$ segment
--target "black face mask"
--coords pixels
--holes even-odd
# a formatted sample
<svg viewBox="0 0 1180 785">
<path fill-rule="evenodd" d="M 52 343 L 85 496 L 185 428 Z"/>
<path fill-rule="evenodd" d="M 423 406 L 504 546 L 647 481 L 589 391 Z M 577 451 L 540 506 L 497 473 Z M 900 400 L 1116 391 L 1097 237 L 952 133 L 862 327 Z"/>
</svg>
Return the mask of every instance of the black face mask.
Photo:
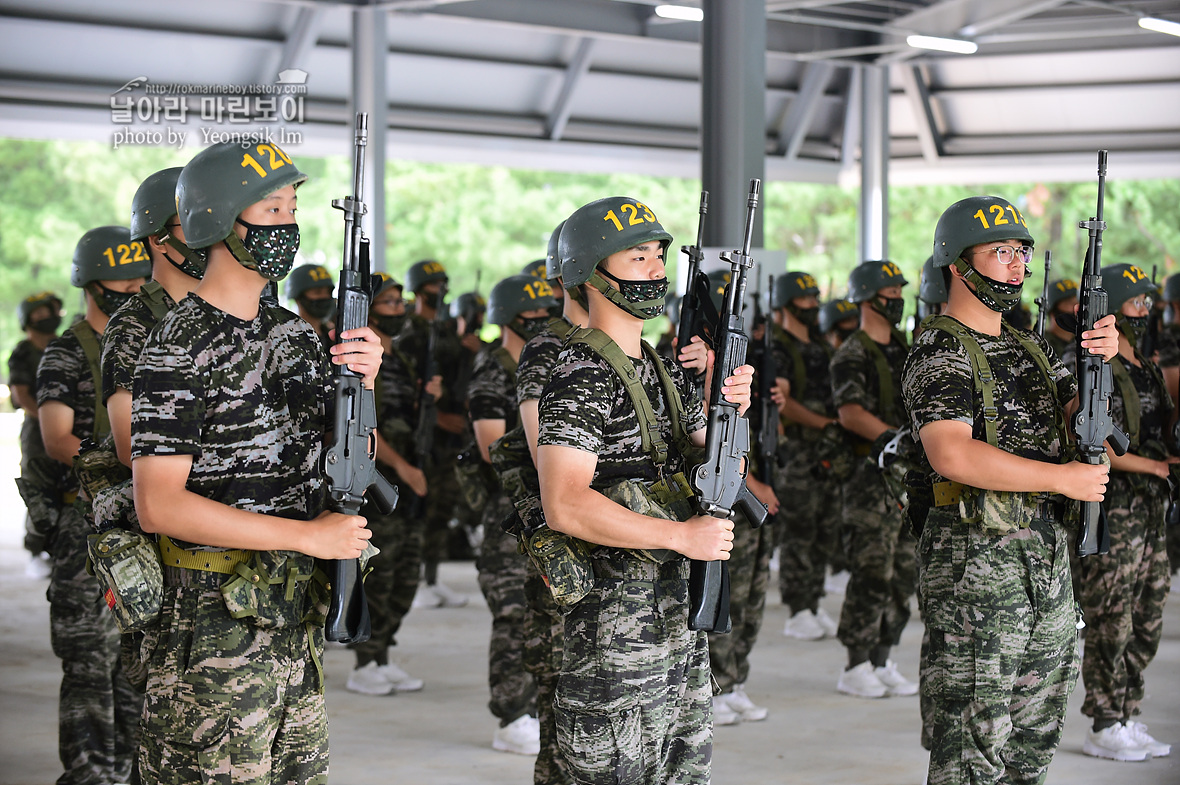
<svg viewBox="0 0 1180 785">
<path fill-rule="evenodd" d="M 328 298 L 312 299 L 300 298 L 299 303 L 305 312 L 313 318 L 322 321 L 326 319 L 332 314 L 336 304 L 334 298 Z"/>
<path fill-rule="evenodd" d="M 91 291 L 96 303 L 102 312 L 108 316 L 113 315 L 118 309 L 132 298 L 136 292 L 122 292 L 111 290 L 96 282 L 95 285 L 98 291 Z"/>
<path fill-rule="evenodd" d="M 904 314 L 905 301 L 904 298 L 889 298 L 879 295 L 871 300 L 871 307 L 889 321 L 892 326 L 899 325 Z"/>
<path fill-rule="evenodd" d="M 860 327 L 852 327 L 846 328 L 836 327 L 834 330 L 841 341 L 847 340 L 851 335 L 857 331 Z"/>
<path fill-rule="evenodd" d="M 508 325 L 517 335 L 527 342 L 545 330 L 549 322 L 550 316 L 529 318 L 518 317 Z"/>
<path fill-rule="evenodd" d="M 394 315 L 388 315 L 372 314 L 371 317 L 377 330 L 389 337 L 393 337 L 399 334 L 406 318 L 406 314 Z"/>
<path fill-rule="evenodd" d="M 29 328 L 39 333 L 47 335 L 56 335 L 56 331 L 60 326 L 63 318 L 59 315 L 53 315 L 29 323 Z"/>
<path fill-rule="evenodd" d="M 426 307 L 437 310 L 439 301 L 439 297 L 437 292 L 432 292 L 422 291 L 417 295 Z"/>
<path fill-rule="evenodd" d="M 1116 323 L 1124 332 L 1127 336 L 1133 348 L 1137 348 L 1142 338 L 1148 327 L 1150 318 L 1149 316 L 1143 316 L 1133 317 L 1120 314 L 1117 318 Z"/>
<path fill-rule="evenodd" d="M 802 308 L 789 303 L 786 307 L 787 311 L 806 326 L 810 327 L 817 324 L 819 311 L 819 307 Z"/>
</svg>

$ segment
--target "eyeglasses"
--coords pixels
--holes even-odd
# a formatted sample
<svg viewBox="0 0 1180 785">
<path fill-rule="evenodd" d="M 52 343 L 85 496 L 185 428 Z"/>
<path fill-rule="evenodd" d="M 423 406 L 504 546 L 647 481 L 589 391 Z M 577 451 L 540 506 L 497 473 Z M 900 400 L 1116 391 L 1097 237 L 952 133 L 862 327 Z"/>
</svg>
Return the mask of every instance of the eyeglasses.
<svg viewBox="0 0 1180 785">
<path fill-rule="evenodd" d="M 1128 302 L 1131 306 L 1137 309 L 1142 309 L 1150 311 L 1155 300 L 1150 296 L 1143 296 L 1129 301 Z"/>
<path fill-rule="evenodd" d="M 1031 259 L 1033 248 L 1027 245 L 1017 247 L 1009 245 L 1000 245 L 986 250 L 995 252 L 997 260 L 1004 265 L 1009 265 L 1018 260 L 1024 264 L 1028 264 Z"/>
</svg>

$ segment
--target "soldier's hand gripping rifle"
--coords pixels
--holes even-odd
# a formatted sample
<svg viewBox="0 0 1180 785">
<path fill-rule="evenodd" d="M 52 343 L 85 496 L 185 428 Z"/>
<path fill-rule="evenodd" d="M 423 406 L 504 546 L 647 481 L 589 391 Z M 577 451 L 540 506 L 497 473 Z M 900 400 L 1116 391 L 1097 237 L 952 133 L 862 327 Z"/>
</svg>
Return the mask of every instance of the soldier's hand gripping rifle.
<svg viewBox="0 0 1180 785">
<path fill-rule="evenodd" d="M 373 391 L 365 388 L 360 374 L 342 365 L 333 365 L 333 384 L 335 392 L 335 421 L 331 442 L 324 450 L 322 464 L 332 511 L 358 516 L 367 492 L 382 513 L 389 514 L 397 504 L 398 493 L 376 469 L 374 432 L 377 426 Z M 333 207 L 344 211 L 345 237 L 342 268 L 339 281 L 336 342 L 344 331 L 367 326 L 370 300 L 369 242 L 361 229 L 360 218 L 367 211 L 363 199 L 364 156 L 367 139 L 367 113 L 357 113 L 355 129 L 355 152 L 352 195 L 332 202 Z M 327 560 L 325 566 L 331 582 L 331 597 L 324 634 L 328 640 L 348 643 L 368 640 L 371 631 L 368 608 L 357 559 Z"/>
<path fill-rule="evenodd" d="M 704 461 L 692 471 L 691 483 L 696 493 L 696 502 L 700 513 L 720 518 L 731 518 L 739 507 L 754 528 L 766 521 L 767 509 L 745 485 L 747 453 L 750 447 L 749 421 L 739 414 L 739 406 L 726 400 L 722 391 L 726 379 L 745 362 L 748 342 L 741 313 L 747 274 L 753 263 L 749 255 L 754 219 L 759 197 L 760 179 L 751 179 L 742 251 L 722 254 L 722 259 L 731 265 L 731 279 L 726 289 L 724 303 L 715 340 L 715 356 L 712 373 Z M 731 627 L 728 610 L 729 592 L 728 572 L 724 561 L 692 561 L 689 582 L 689 629 L 728 633 Z"/>
<path fill-rule="evenodd" d="M 1044 279 L 1041 294 L 1034 302 L 1038 307 L 1038 315 L 1036 325 L 1036 332 L 1039 336 L 1044 337 L 1047 322 L 1048 310 L 1048 298 L 1050 281 L 1051 261 L 1051 251 L 1046 250 L 1044 264 Z"/>
<path fill-rule="evenodd" d="M 702 247 L 705 218 L 707 214 L 709 191 L 702 191 L 699 209 L 698 233 L 695 246 L 681 246 L 681 252 L 687 255 L 689 261 L 686 292 L 680 305 L 677 329 L 677 354 L 690 343 L 693 336 L 700 336 L 708 346 L 714 347 L 713 338 L 717 328 L 718 315 L 709 293 L 710 287 L 708 277 L 700 268 L 703 257 Z"/>
<path fill-rule="evenodd" d="M 421 385 L 418 395 L 417 419 L 414 434 L 414 464 L 418 469 L 426 470 L 432 458 L 437 414 L 435 398 L 427 389 L 430 382 L 439 372 L 438 367 L 437 349 L 447 317 L 447 312 L 444 305 L 448 291 L 447 281 L 441 281 L 434 317 L 431 322 L 425 349 L 419 360 Z M 424 515 L 425 497 L 413 495 L 411 507 L 409 511 L 411 517 Z"/>
<path fill-rule="evenodd" d="M 772 310 L 769 306 L 774 292 L 775 278 L 771 274 L 768 278 L 768 307 L 764 312 L 761 307 L 761 292 L 755 292 L 755 321 L 762 325 L 761 351 L 755 380 L 757 404 L 759 408 L 758 462 L 757 477 L 767 485 L 773 487 L 775 461 L 777 452 L 779 413 L 779 408 L 773 399 L 772 392 L 777 374 L 773 354 L 773 323 Z"/>
<path fill-rule="evenodd" d="M 1102 233 L 1106 226 L 1103 214 L 1107 151 L 1098 152 L 1098 192 L 1096 216 L 1078 224 L 1089 231 L 1089 243 L 1084 263 L 1078 297 L 1079 305 L 1076 333 L 1077 349 L 1078 408 L 1073 421 L 1080 460 L 1091 465 L 1098 465 L 1104 456 L 1107 439 L 1116 454 L 1123 455 L 1129 446 L 1128 437 L 1113 423 L 1110 413 L 1110 400 L 1113 389 L 1112 371 L 1104 359 L 1081 346 L 1083 332 L 1094 329 L 1095 322 L 1108 314 L 1108 296 L 1102 286 L 1101 267 Z M 1104 510 L 1099 502 L 1083 502 L 1081 526 L 1077 542 L 1077 554 L 1083 556 L 1105 553 L 1110 549 Z"/>
</svg>

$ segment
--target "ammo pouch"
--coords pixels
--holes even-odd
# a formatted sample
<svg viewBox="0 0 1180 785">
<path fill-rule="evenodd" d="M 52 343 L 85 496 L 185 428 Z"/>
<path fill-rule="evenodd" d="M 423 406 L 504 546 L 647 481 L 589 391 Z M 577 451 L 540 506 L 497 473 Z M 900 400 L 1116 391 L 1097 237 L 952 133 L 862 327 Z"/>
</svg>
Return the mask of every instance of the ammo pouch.
<svg viewBox="0 0 1180 785">
<path fill-rule="evenodd" d="M 86 503 L 83 508 L 84 515 L 91 524 L 95 524 L 89 504 L 104 490 L 131 480 L 131 470 L 120 462 L 115 451 L 113 438 L 109 433 L 100 440 L 87 439 L 82 442 L 78 454 L 73 459 L 73 471 L 79 482 L 79 498 Z"/>
<path fill-rule="evenodd" d="M 258 628 L 273 629 L 304 623 L 306 594 L 315 569 L 314 558 L 289 551 L 257 551 L 246 561 L 238 562 L 229 577 L 219 589 L 230 616 L 236 619 L 248 619 Z"/>
<path fill-rule="evenodd" d="M 594 575 L 590 557 L 591 550 L 595 547 L 589 543 L 551 529 L 547 526 L 541 526 L 524 539 L 523 543 L 526 551 L 541 575 L 556 603 L 561 606 L 573 605 L 583 599 L 594 586 Z"/>
<path fill-rule="evenodd" d="M 524 517 L 525 512 L 522 505 L 527 503 L 530 498 L 539 496 L 539 483 L 537 473 L 529 449 L 523 426 L 517 425 L 491 444 L 489 448 L 490 465 L 497 478 L 499 485 Z"/>
<path fill-rule="evenodd" d="M 487 505 L 491 497 L 500 491 L 495 472 L 490 464 L 483 461 L 477 443 L 473 443 L 458 454 L 454 469 L 457 481 L 464 500 L 470 509 L 477 511 L 483 510 Z"/>
<path fill-rule="evenodd" d="M 114 617 L 117 627 L 124 633 L 145 629 L 157 619 L 160 611 L 163 593 L 163 578 L 159 551 L 153 539 L 143 533 L 116 528 L 88 536 L 88 567 L 98 579 L 104 590 L 103 596 Z"/>
<path fill-rule="evenodd" d="M 139 532 L 140 528 L 134 504 L 132 481 L 129 479 L 121 483 L 104 488 L 95 494 L 91 506 L 94 529 L 99 532 L 104 532 L 114 528 L 119 528 Z"/>
<path fill-rule="evenodd" d="M 985 490 L 963 485 L 959 502 L 960 514 L 963 521 L 976 527 L 986 534 L 1005 535 L 1028 527 L 1038 511 L 1037 494 L 1022 492 Z"/>
<path fill-rule="evenodd" d="M 646 516 L 681 522 L 687 520 L 695 514 L 692 503 L 693 493 L 684 474 L 679 472 L 650 485 L 628 480 L 617 483 L 602 492 L 606 497 L 632 511 Z M 658 563 L 663 563 L 679 557 L 679 553 L 666 549 L 628 549 L 629 553 L 641 559 Z"/>
</svg>

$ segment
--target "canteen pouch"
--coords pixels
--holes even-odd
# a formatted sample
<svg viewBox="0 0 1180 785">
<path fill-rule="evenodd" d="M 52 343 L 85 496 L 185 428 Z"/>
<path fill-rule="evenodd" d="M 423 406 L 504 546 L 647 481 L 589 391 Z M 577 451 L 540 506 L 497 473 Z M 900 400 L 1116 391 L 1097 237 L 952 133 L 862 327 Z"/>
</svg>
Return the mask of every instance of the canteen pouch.
<svg viewBox="0 0 1180 785">
<path fill-rule="evenodd" d="M 114 448 L 113 438 L 109 434 L 97 443 L 88 438 L 82 442 L 78 455 L 74 458 L 73 467 L 83 495 L 89 500 L 94 500 L 99 492 L 127 481 L 131 480 L 131 470 L 120 462 Z"/>
<path fill-rule="evenodd" d="M 964 486 L 960 500 L 960 514 L 963 521 L 977 527 L 985 533 L 995 535 L 1005 535 L 1029 526 L 1036 512 L 1035 498 L 1033 494 L 1021 492 L 985 490 Z"/>
<path fill-rule="evenodd" d="M 145 629 L 159 617 L 163 595 L 163 578 L 160 556 L 156 543 L 145 534 L 117 528 L 100 533 L 88 535 L 87 542 L 90 567 L 104 589 L 103 596 L 114 617 L 117 627 L 124 633 Z"/>
<path fill-rule="evenodd" d="M 499 491 L 495 473 L 491 465 L 483 461 L 477 443 L 474 442 L 457 455 L 454 470 L 464 501 L 471 510 L 482 511 L 487 505 L 491 497 Z"/>
<path fill-rule="evenodd" d="M 541 525 L 524 540 L 525 549 L 540 573 L 557 604 L 561 606 L 567 606 L 575 604 L 584 598 L 594 586 L 594 574 L 590 558 L 591 544 Z"/>
<path fill-rule="evenodd" d="M 305 613 L 305 603 L 308 585 L 314 574 L 315 564 L 312 557 L 287 551 L 260 551 L 254 553 L 250 560 L 236 565 L 234 571 L 219 588 L 228 612 L 235 619 L 247 619 L 254 625 L 263 629 L 278 629 L 302 623 Z"/>
</svg>

